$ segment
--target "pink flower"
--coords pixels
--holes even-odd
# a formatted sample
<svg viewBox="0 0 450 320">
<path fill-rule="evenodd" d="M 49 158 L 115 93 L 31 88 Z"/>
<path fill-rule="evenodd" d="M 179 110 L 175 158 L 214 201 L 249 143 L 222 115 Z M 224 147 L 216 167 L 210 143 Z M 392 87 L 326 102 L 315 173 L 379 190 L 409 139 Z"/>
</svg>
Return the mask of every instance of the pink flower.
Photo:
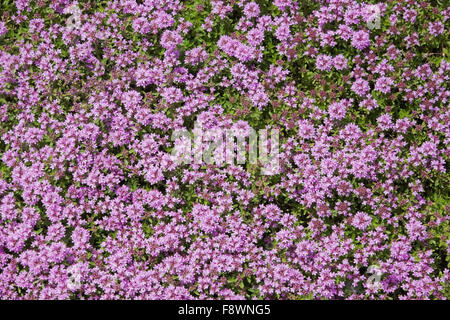
<svg viewBox="0 0 450 320">
<path fill-rule="evenodd" d="M 338 102 L 334 102 L 330 104 L 328 108 L 328 112 L 329 114 L 331 119 L 339 120 L 344 118 L 346 113 L 347 108 L 351 105 L 351 100 L 347 100 L 345 99 L 343 100 Z"/>
<path fill-rule="evenodd" d="M 392 128 L 393 124 L 392 123 L 392 119 L 391 115 L 387 114 L 383 114 L 377 118 L 378 127 L 383 130 L 386 130 Z"/>
<path fill-rule="evenodd" d="M 346 58 L 345 58 L 343 54 L 339 54 L 333 58 L 333 66 L 334 66 L 336 70 L 342 70 L 347 68 L 348 66 L 348 62 Z"/>
<path fill-rule="evenodd" d="M 249 44 L 254 47 L 260 45 L 261 43 L 264 39 L 264 30 L 263 30 L 259 28 L 253 28 L 248 32 L 246 37 Z"/>
<path fill-rule="evenodd" d="M 332 57 L 324 54 L 319 54 L 316 58 L 316 68 L 322 71 L 327 71 L 331 70 L 332 64 L 333 62 Z"/>
<path fill-rule="evenodd" d="M 354 32 L 352 38 L 352 46 L 358 49 L 358 50 L 362 50 L 366 48 L 371 45 L 370 44 L 369 34 L 367 31 L 363 30 L 359 30 L 359 31 Z"/>
<path fill-rule="evenodd" d="M 166 30 L 162 34 L 160 43 L 162 47 L 169 50 L 170 49 L 175 49 L 177 45 L 178 45 L 182 42 L 182 38 L 180 34 L 176 31 Z"/>
<path fill-rule="evenodd" d="M 257 3 L 253 2 L 250 2 L 246 4 L 244 8 L 244 14 L 245 14 L 247 18 L 254 18 L 259 16 L 260 10 L 259 6 Z"/>
<path fill-rule="evenodd" d="M 8 31 L 4 22 L 0 21 L 0 36 L 1 36 L 7 33 L 7 31 Z"/>
<path fill-rule="evenodd" d="M 259 109 L 260 109 L 268 104 L 269 100 L 268 96 L 267 95 L 264 91 L 263 89 L 258 89 L 251 97 L 252 103 Z"/>
<path fill-rule="evenodd" d="M 285 41 L 291 38 L 290 29 L 290 25 L 288 24 L 282 23 L 284 24 L 279 25 L 275 32 L 275 35 L 279 41 Z"/>
<path fill-rule="evenodd" d="M 428 26 L 428 30 L 431 35 L 436 36 L 443 34 L 445 29 L 443 23 L 440 21 L 436 21 L 438 22 L 430 22 Z"/>
<path fill-rule="evenodd" d="M 224 35 L 219 39 L 218 44 L 219 48 L 229 55 L 234 57 L 243 62 L 246 62 L 255 58 L 256 56 L 255 48 L 245 45 L 238 40 L 231 38 L 230 36 Z"/>
<path fill-rule="evenodd" d="M 207 52 L 201 47 L 196 47 L 186 52 L 186 59 L 185 57 L 186 62 L 192 65 L 202 62 L 206 60 L 208 56 Z"/>
<path fill-rule="evenodd" d="M 182 93 L 181 89 L 174 87 L 163 88 L 161 95 L 168 103 L 176 103 L 181 101 L 183 97 L 183 93 Z"/>
</svg>

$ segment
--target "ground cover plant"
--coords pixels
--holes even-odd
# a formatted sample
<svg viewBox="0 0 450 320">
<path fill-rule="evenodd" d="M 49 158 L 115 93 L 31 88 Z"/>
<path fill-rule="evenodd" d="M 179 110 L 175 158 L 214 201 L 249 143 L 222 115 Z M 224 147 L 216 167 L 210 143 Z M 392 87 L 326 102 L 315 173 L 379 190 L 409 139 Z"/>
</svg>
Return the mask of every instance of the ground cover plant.
<svg viewBox="0 0 450 320">
<path fill-rule="evenodd" d="M 449 168 L 450 144 L 448 1 L 391 0 L 385 1 L 326 0 L 322 1 L 264 0 L 114 0 L 110 1 L 32 0 L 1 0 L 0 13 L 0 299 L 445 299 L 450 296 L 449 279 Z M 180 139 L 172 139 L 174 131 L 184 129 L 191 132 L 199 121 L 205 128 L 243 130 L 277 129 L 279 133 L 279 171 L 263 175 L 260 163 L 229 164 L 177 163 L 172 153 Z"/>
</svg>

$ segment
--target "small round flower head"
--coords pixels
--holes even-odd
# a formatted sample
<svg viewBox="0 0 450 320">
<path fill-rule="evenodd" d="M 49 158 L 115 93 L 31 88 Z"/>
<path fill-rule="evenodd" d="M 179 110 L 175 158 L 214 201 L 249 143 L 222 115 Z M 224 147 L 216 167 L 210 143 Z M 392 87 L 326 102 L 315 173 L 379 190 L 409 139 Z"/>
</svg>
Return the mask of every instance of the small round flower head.
<svg viewBox="0 0 450 320">
<path fill-rule="evenodd" d="M 333 58 L 333 65 L 336 70 L 342 70 L 347 68 L 348 66 L 348 62 L 346 58 L 345 58 L 343 54 L 339 54 Z"/>
<path fill-rule="evenodd" d="M 291 299 L 305 295 L 313 299 L 446 299 L 450 273 L 442 258 L 450 243 L 445 231 L 449 221 L 444 196 L 448 174 L 449 113 L 448 109 L 450 64 L 436 44 L 444 42 L 450 9 L 419 0 L 363 1 L 309 1 L 307 14 L 301 1 L 275 0 L 265 3 L 254 0 L 226 0 L 199 1 L 197 5 L 177 0 L 120 1 L 17 0 L 0 13 L 0 271 L 0 299 L 144 299 L 148 300 L 231 299 Z"/>
<path fill-rule="evenodd" d="M 367 81 L 362 78 L 359 78 L 355 80 L 351 87 L 352 91 L 359 95 L 360 96 L 367 96 L 365 95 L 369 92 L 370 88 L 368 81 Z"/>
<path fill-rule="evenodd" d="M 259 109 L 261 109 L 268 104 L 269 100 L 268 96 L 267 95 L 264 91 L 263 89 L 259 89 L 252 95 L 251 99 L 253 104 Z"/>
<path fill-rule="evenodd" d="M 339 120 L 344 118 L 346 113 L 347 105 L 344 101 L 340 101 L 338 102 L 334 102 L 330 104 L 328 108 L 328 112 L 330 116 L 331 119 L 335 120 Z"/>
<path fill-rule="evenodd" d="M 440 21 L 436 21 L 438 22 L 430 22 L 428 26 L 428 30 L 431 35 L 436 36 L 437 36 L 444 33 L 445 29 L 443 23 Z"/>
<path fill-rule="evenodd" d="M 319 54 L 316 58 L 316 68 L 319 70 L 323 71 L 327 71 L 331 70 L 333 63 L 332 57 L 324 54 Z"/>
<path fill-rule="evenodd" d="M 370 43 L 369 32 L 368 32 L 364 30 L 360 30 L 355 32 L 354 31 L 352 38 L 352 46 L 359 50 L 362 50 L 370 46 Z"/>
<path fill-rule="evenodd" d="M 0 36 L 1 36 L 7 33 L 8 29 L 7 31 L 6 24 L 4 22 L 0 21 Z"/>
<path fill-rule="evenodd" d="M 172 49 L 176 48 L 176 46 L 182 42 L 182 37 L 178 32 L 169 30 L 165 30 L 167 31 L 164 31 L 161 37 L 161 46 L 165 48 L 166 49 Z"/>
<path fill-rule="evenodd" d="M 261 43 L 264 39 L 264 30 L 259 28 L 253 28 L 255 29 L 251 29 L 247 34 L 247 41 L 251 46 L 255 47 L 261 44 Z"/>
<path fill-rule="evenodd" d="M 378 78 L 375 84 L 375 90 L 379 91 L 386 94 L 387 92 L 388 94 L 391 90 L 391 87 L 394 83 L 392 79 L 388 77 L 381 77 L 379 78 Z"/>
</svg>

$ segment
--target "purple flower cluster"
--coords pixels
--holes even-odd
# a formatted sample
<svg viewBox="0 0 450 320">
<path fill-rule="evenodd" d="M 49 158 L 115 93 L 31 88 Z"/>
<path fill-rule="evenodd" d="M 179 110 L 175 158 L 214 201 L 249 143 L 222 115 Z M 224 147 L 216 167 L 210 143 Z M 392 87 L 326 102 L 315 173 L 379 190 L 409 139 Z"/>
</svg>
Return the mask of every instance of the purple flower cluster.
<svg viewBox="0 0 450 320">
<path fill-rule="evenodd" d="M 231 38 L 230 36 L 224 35 L 219 40 L 217 44 L 221 50 L 222 50 L 228 55 L 237 59 L 242 62 L 246 62 L 252 60 L 256 58 L 256 54 L 257 52 L 255 48 L 246 45 L 236 39 Z"/>
<path fill-rule="evenodd" d="M 358 50 L 362 50 L 366 48 L 371 44 L 368 32 L 364 30 L 360 30 L 358 31 L 353 33 L 352 38 L 352 46 L 358 49 Z"/>
<path fill-rule="evenodd" d="M 389 1 L 371 5 L 358 1 L 226 0 L 198 1 L 33 1 L 22 0 L 3 4 L 0 23 L 0 299 L 449 299 L 449 177 L 450 135 L 448 31 L 449 9 L 424 1 Z M 261 164 L 175 163 L 171 151 L 189 138 L 171 136 L 177 130 L 199 133 L 192 129 L 197 121 L 207 130 L 232 129 L 236 132 L 275 128 L 279 130 L 280 172 L 273 175 L 261 175 Z M 381 25 L 373 24 L 373 9 Z M 373 269 L 380 277 L 374 285 Z M 193 159 L 204 150 L 194 149 Z"/>
</svg>

